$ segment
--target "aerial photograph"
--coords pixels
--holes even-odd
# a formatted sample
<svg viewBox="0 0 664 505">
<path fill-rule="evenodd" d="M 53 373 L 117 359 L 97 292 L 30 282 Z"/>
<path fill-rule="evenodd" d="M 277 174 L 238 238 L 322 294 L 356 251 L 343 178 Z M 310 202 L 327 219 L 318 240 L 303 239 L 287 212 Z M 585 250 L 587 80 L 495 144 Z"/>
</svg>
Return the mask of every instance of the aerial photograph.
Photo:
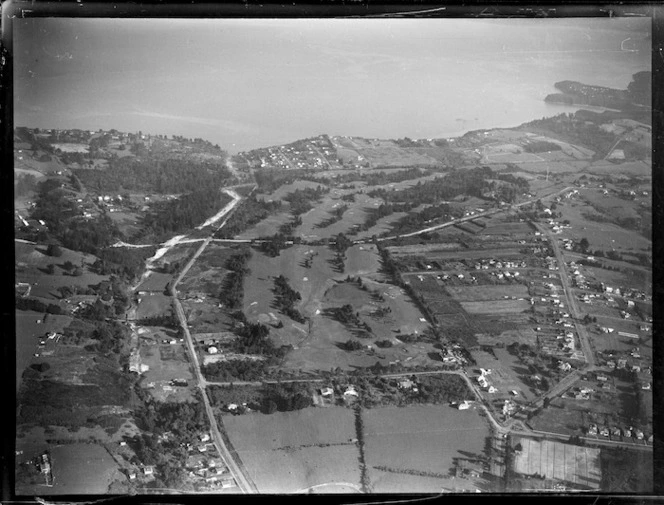
<svg viewBox="0 0 664 505">
<path fill-rule="evenodd" d="M 652 54 L 651 18 L 621 16 L 505 19 L 285 18 L 124 18 L 24 16 L 12 21 L 16 391 L 15 496 L 201 494 L 402 494 L 525 493 L 653 495 Z"/>
</svg>

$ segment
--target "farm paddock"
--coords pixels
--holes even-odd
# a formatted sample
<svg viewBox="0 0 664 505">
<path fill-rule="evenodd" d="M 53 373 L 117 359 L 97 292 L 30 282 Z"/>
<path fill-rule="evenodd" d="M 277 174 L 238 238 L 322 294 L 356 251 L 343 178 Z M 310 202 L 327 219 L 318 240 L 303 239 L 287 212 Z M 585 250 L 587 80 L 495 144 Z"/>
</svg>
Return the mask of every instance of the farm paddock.
<svg viewBox="0 0 664 505">
<path fill-rule="evenodd" d="M 537 474 L 560 482 L 570 487 L 581 489 L 599 489 L 601 481 L 600 454 L 600 449 L 585 447 L 547 440 L 540 441 L 525 437 L 515 437 L 514 446 L 521 445 L 521 451 L 516 452 L 514 467 L 515 472 L 525 476 L 530 476 Z"/>
<path fill-rule="evenodd" d="M 369 409 L 362 412 L 364 431 L 366 461 L 371 489 L 377 493 L 439 492 L 443 488 L 453 491 L 488 489 L 486 474 L 474 479 L 453 479 L 456 459 L 474 460 L 483 458 L 486 440 L 490 435 L 488 424 L 476 409 L 458 410 L 448 406 L 414 405 L 406 407 L 384 407 Z"/>
<path fill-rule="evenodd" d="M 353 410 L 342 407 L 330 407 L 325 409 L 310 408 L 289 412 L 279 412 L 268 415 L 253 413 L 239 416 L 223 415 L 223 422 L 231 442 L 260 493 L 288 493 L 305 492 L 311 487 L 341 485 L 330 488 L 329 492 L 357 492 L 360 484 L 360 473 L 358 461 L 359 452 L 356 443 L 351 441 L 356 435 Z"/>
</svg>

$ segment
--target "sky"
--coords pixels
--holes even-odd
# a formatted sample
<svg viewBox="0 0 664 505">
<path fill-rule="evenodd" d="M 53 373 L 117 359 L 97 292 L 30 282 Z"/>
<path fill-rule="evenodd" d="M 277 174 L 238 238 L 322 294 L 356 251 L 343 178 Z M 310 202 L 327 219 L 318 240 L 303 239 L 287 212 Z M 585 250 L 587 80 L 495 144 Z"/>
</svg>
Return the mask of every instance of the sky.
<svg viewBox="0 0 664 505">
<path fill-rule="evenodd" d="M 527 20 L 423 19 L 144 19 L 38 18 L 14 20 L 14 71 L 15 125 L 45 128 L 111 129 L 205 138 L 232 152 L 288 142 L 318 134 L 424 138 L 458 134 L 468 129 L 507 126 L 562 111 L 542 102 L 556 81 L 565 79 L 625 88 L 634 72 L 650 69 L 650 19 L 531 19 Z"/>
</svg>

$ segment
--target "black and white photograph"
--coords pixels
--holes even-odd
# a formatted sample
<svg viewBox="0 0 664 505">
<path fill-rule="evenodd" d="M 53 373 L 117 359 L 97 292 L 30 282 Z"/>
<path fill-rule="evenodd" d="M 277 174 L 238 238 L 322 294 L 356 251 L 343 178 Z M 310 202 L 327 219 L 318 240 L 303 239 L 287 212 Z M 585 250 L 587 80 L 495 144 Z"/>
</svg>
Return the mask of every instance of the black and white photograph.
<svg viewBox="0 0 664 505">
<path fill-rule="evenodd" d="M 18 15 L 11 20 L 15 361 L 14 494 L 18 497 L 117 495 L 460 495 L 465 494 L 654 495 L 653 350 L 652 16 L 642 8 L 639 15 L 545 16 L 166 16 Z"/>
</svg>

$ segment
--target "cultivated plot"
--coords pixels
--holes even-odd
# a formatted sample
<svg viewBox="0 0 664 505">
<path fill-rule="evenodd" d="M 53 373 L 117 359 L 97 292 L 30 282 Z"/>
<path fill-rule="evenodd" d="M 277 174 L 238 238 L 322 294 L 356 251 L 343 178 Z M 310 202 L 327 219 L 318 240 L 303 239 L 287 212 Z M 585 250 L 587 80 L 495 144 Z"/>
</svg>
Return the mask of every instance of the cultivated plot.
<svg viewBox="0 0 664 505">
<path fill-rule="evenodd" d="M 280 412 L 267 415 L 255 413 L 238 416 L 223 416 L 223 422 L 232 444 L 248 473 L 261 493 L 283 493 L 306 492 L 313 486 L 340 484 L 338 492 L 343 492 L 344 487 L 351 492 L 359 489 L 360 473 L 358 461 L 359 451 L 355 441 L 356 436 L 353 410 L 341 407 L 332 407 L 324 409 L 309 408 L 291 412 Z"/>
<path fill-rule="evenodd" d="M 440 492 L 442 488 L 455 489 L 472 489 L 483 488 L 486 484 L 481 478 L 474 481 L 453 478 L 455 458 L 467 458 L 474 459 L 482 456 L 489 430 L 486 422 L 475 409 L 459 410 L 446 406 L 409 406 L 404 408 L 392 407 L 381 407 L 363 411 L 366 462 L 372 491 L 378 493 Z"/>
<path fill-rule="evenodd" d="M 601 478 L 601 472 L 599 459 L 600 449 L 584 447 L 547 440 L 540 441 L 524 437 L 517 437 L 514 442 L 521 444 L 522 450 L 515 455 L 515 472 L 525 475 L 537 474 L 577 486 L 583 489 L 599 489 Z"/>
</svg>

